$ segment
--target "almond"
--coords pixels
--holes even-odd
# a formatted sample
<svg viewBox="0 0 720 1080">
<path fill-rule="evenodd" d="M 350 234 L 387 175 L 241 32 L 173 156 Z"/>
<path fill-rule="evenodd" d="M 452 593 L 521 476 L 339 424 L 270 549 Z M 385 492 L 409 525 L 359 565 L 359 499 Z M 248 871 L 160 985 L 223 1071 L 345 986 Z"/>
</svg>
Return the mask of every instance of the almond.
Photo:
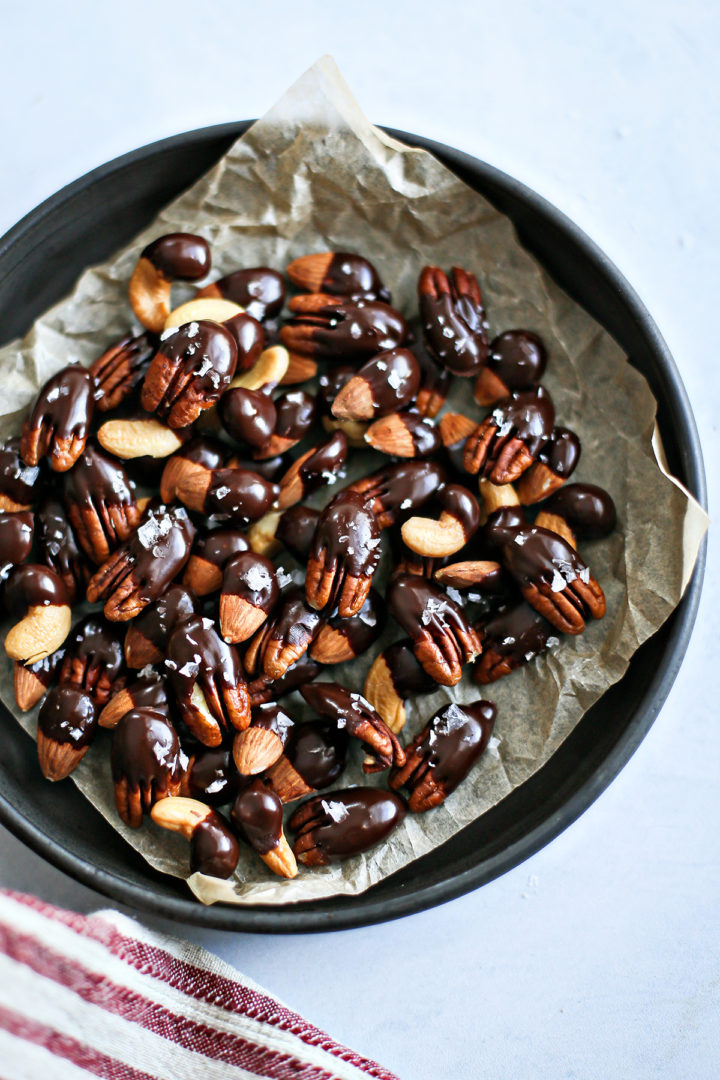
<svg viewBox="0 0 720 1080">
<path fill-rule="evenodd" d="M 477 422 L 459 413 L 447 413 L 439 421 L 439 428 L 442 442 L 445 447 L 452 447 L 463 441 L 477 426 Z"/>
<path fill-rule="evenodd" d="M 249 602 L 246 598 L 233 594 L 223 593 L 220 598 L 219 607 L 219 617 L 221 634 L 226 642 L 238 644 L 249 639 L 267 618 L 267 612 Z"/>
<path fill-rule="evenodd" d="M 577 542 L 574 534 L 572 530 L 565 519 L 559 515 L 553 514 L 546 511 L 541 511 L 537 516 L 535 523 L 536 527 L 541 527 L 555 533 L 560 536 L 575 550 L 577 550 Z"/>
<path fill-rule="evenodd" d="M 283 754 L 283 744 L 277 733 L 268 728 L 252 726 L 236 734 L 233 743 L 233 758 L 239 773 L 244 776 L 249 776 L 259 774 L 274 765 Z"/>
<path fill-rule="evenodd" d="M 316 361 L 310 358 L 298 354 L 294 352 L 290 352 L 288 366 L 281 380 L 282 385 L 294 385 L 302 383 L 314 378 L 317 373 L 318 366 Z"/>
<path fill-rule="evenodd" d="M 306 795 L 312 794 L 314 789 L 307 784 L 287 758 L 283 754 L 277 762 L 266 771 L 264 779 L 267 784 L 277 795 L 283 803 L 292 802 Z"/>
<path fill-rule="evenodd" d="M 510 391 L 498 376 L 487 367 L 484 367 L 475 380 L 473 390 L 473 396 L 480 407 L 488 407 L 508 396 Z"/>
<path fill-rule="evenodd" d="M 36 675 L 34 671 L 17 660 L 14 664 L 13 679 L 15 700 L 19 709 L 24 712 L 30 710 L 40 701 L 47 689 L 46 683 Z"/>
<path fill-rule="evenodd" d="M 90 748 L 89 744 L 77 750 L 71 743 L 61 743 L 47 737 L 42 730 L 38 728 L 37 739 L 38 762 L 44 777 L 53 782 L 63 780 L 72 773 Z"/>
<path fill-rule="evenodd" d="M 335 256 L 334 252 L 322 252 L 298 257 L 289 264 L 286 269 L 291 282 L 298 287 L 317 294 L 321 289 L 328 270 Z"/>
<path fill-rule="evenodd" d="M 520 502 L 524 505 L 531 505 L 545 499 L 564 484 L 566 477 L 558 475 L 545 463 L 541 461 L 535 461 L 520 478 L 517 484 L 517 491 Z"/>
</svg>

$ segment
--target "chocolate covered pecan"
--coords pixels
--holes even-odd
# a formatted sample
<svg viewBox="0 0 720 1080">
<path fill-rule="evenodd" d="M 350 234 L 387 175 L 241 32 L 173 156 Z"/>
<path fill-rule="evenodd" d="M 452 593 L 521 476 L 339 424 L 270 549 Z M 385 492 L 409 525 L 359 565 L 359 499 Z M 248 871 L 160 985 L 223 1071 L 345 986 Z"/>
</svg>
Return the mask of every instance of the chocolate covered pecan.
<svg viewBox="0 0 720 1080">
<path fill-rule="evenodd" d="M 406 324 L 401 314 L 387 304 L 368 300 L 336 300 L 331 296 L 320 294 L 296 296 L 289 304 L 294 313 L 293 320 L 280 331 L 283 344 L 292 352 L 315 358 L 344 358 L 354 360 L 364 360 L 383 350 L 393 349 L 402 343 L 406 335 Z"/>
<path fill-rule="evenodd" d="M 65 654 L 59 669 L 59 682 L 76 686 L 90 695 L 99 710 L 106 704 L 112 694 L 123 686 L 125 681 L 125 664 L 123 650 L 123 634 L 116 625 L 110 624 L 101 616 L 91 614 L 84 617 L 72 630 L 66 641 Z"/>
<path fill-rule="evenodd" d="M 472 376 L 477 374 L 487 360 L 488 348 L 482 294 L 474 275 L 458 267 L 451 268 L 449 276 L 437 267 L 428 266 L 422 270 L 418 283 L 418 293 L 423 330 L 427 347 L 437 361 L 454 374 L 461 376 Z"/>
<path fill-rule="evenodd" d="M 157 337 L 153 334 L 146 332 L 137 336 L 127 334 L 109 346 L 91 366 L 89 371 L 95 382 L 95 404 L 99 411 L 104 412 L 114 409 L 131 394 L 142 381 L 157 345 Z"/>
<path fill-rule="evenodd" d="M 543 616 L 526 602 L 522 601 L 481 621 L 476 628 L 483 647 L 482 655 L 477 659 L 472 671 L 472 677 L 477 684 L 482 685 L 494 682 L 527 663 L 543 651 L 554 639 L 552 626 Z"/>
<path fill-rule="evenodd" d="M 336 790 L 326 795 L 319 795 L 309 799 L 296 810 L 290 819 L 289 828 L 297 834 L 293 850 L 298 860 L 307 866 L 322 865 L 363 852 L 385 839 L 405 818 L 405 804 L 396 794 L 376 788 L 355 787 L 344 790 Z"/>
<path fill-rule="evenodd" d="M 93 562 L 99 565 L 123 542 L 128 539 L 138 525 L 141 515 L 130 480 L 121 462 L 92 444 L 88 444 L 81 458 L 63 478 L 63 497 L 68 516 L 80 546 Z"/>
<path fill-rule="evenodd" d="M 316 610 L 337 606 L 339 617 L 344 618 L 358 614 L 370 590 L 372 578 L 380 558 L 380 529 L 374 514 L 365 504 L 361 496 L 354 493 L 347 493 L 332 502 L 321 515 L 317 524 L 308 560 L 306 583 L 306 600 Z"/>
<path fill-rule="evenodd" d="M 322 669 L 320 664 L 309 657 L 306 651 L 293 663 L 286 670 L 282 676 L 277 679 L 261 674 L 252 679 L 248 688 L 253 709 L 258 705 L 275 701 L 292 692 L 306 683 L 315 679 Z M 245 658 L 247 664 L 247 653 Z"/>
<path fill-rule="evenodd" d="M 529 391 L 520 391 L 498 403 L 492 412 L 467 439 L 463 453 L 463 467 L 470 473 L 479 473 L 497 484 L 508 484 L 519 478 L 532 464 L 551 435 L 554 423 L 554 407 L 549 394 L 542 387 Z"/>
<path fill-rule="evenodd" d="M 473 660 L 481 653 L 481 644 L 475 631 L 458 605 L 451 600 L 443 590 L 423 578 L 413 575 L 399 575 L 392 580 L 387 594 L 390 611 L 403 629 L 412 638 L 415 655 L 426 672 L 442 685 L 455 685 L 461 678 L 463 664 Z"/>
<path fill-rule="evenodd" d="M 249 675 L 264 675 L 272 679 L 279 679 L 303 656 L 318 633 L 323 621 L 321 615 L 305 603 L 305 589 L 301 586 L 291 586 L 282 593 L 276 607 L 252 640 L 245 654 L 245 667 Z"/>
<path fill-rule="evenodd" d="M 148 665 L 160 663 L 165 656 L 167 642 L 170 634 L 177 624 L 197 613 L 197 602 L 193 593 L 181 585 L 174 583 L 156 601 L 143 609 L 129 625 L 126 633 L 124 646 L 126 662 L 129 668 L 141 669 Z"/>
<path fill-rule="evenodd" d="M 38 550 L 39 558 L 61 577 L 68 591 L 70 601 L 74 602 L 77 597 L 84 595 L 85 588 L 91 573 L 91 569 L 79 549 L 76 538 L 63 504 L 57 499 L 50 497 L 44 500 L 36 514 Z"/>
<path fill-rule="evenodd" d="M 162 335 L 158 349 L 149 366 L 143 382 L 141 401 L 142 408 L 165 419 L 171 428 L 182 428 L 194 422 L 201 413 L 216 403 L 229 385 L 237 365 L 237 347 L 235 339 L 225 326 L 205 320 L 185 324 Z"/>
<path fill-rule="evenodd" d="M 111 764 L 116 806 L 119 815 L 126 824 L 134 828 L 140 827 L 144 813 L 149 813 L 154 803 L 161 799 L 179 794 L 184 766 L 184 761 L 177 733 L 169 720 L 163 713 L 148 708 L 134 709 L 123 717 L 113 731 L 111 754 Z"/>
<path fill-rule="evenodd" d="M 446 481 L 446 474 L 441 465 L 431 461 L 418 461 L 391 465 L 349 485 L 346 491 L 359 493 L 375 515 L 381 530 L 397 523 L 411 512 L 422 506 L 436 494 L 438 489 Z"/>
<path fill-rule="evenodd" d="M 301 687 L 300 693 L 307 702 L 321 717 L 331 720 L 351 737 L 359 739 L 368 755 L 363 764 L 363 770 L 367 773 L 384 770 L 392 765 L 402 764 L 405 759 L 405 754 L 397 738 L 368 701 L 363 696 L 336 683 L 311 683 Z"/>
<path fill-rule="evenodd" d="M 23 428 L 20 444 L 20 454 L 26 465 L 35 466 L 47 456 L 52 469 L 61 473 L 71 469 L 84 450 L 87 440 L 94 407 L 94 381 L 89 372 L 80 365 L 72 365 L 63 369 L 50 378 L 39 393 Z"/>
</svg>

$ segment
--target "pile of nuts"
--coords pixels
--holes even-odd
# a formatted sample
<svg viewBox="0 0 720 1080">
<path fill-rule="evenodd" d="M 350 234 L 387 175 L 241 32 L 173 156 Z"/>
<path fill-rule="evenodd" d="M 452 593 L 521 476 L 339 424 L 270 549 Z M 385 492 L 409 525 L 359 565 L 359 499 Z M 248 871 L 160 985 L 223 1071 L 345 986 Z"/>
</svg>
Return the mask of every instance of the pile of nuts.
<svg viewBox="0 0 720 1080">
<path fill-rule="evenodd" d="M 17 620 L 5 639 L 20 710 L 41 704 L 37 741 L 40 768 L 50 781 L 70 775 L 102 728 L 111 732 L 111 761 L 117 811 L 127 825 L 139 828 L 145 815 L 190 841 L 192 871 L 228 878 L 236 868 L 241 840 L 281 876 L 364 851 L 387 837 L 407 813 L 435 808 L 460 784 L 485 751 L 497 710 L 488 700 L 442 706 L 406 747 L 399 741 L 409 697 L 459 683 L 466 664 L 479 687 L 501 678 L 606 611 L 603 591 L 577 550 L 577 540 L 606 536 L 615 525 L 611 496 L 595 485 L 567 483 L 581 454 L 578 435 L 555 424 L 553 400 L 541 384 L 547 352 L 536 333 L 512 328 L 489 341 L 482 294 L 471 272 L 425 267 L 418 280 L 421 334 L 413 334 L 370 261 L 356 254 L 332 252 L 301 256 L 288 265 L 290 318 L 280 324 L 286 289 L 282 275 L 266 267 L 239 270 L 197 290 L 193 298 L 172 310 L 172 283 L 200 281 L 211 271 L 210 247 L 202 237 L 181 233 L 162 236 L 143 250 L 129 284 L 130 305 L 145 330 L 114 343 L 89 367 L 64 367 L 41 388 L 20 436 L 0 447 L 0 572 L 5 607 Z M 376 643 L 389 613 L 404 635 L 376 655 L 362 688 L 315 680 L 325 667 L 353 661 Z M 360 743 L 365 773 L 386 772 L 388 788 L 355 786 L 318 795 L 341 776 L 353 741 Z M 381 467 L 337 490 L 352 451 L 370 447 L 387 458 Z M 453 379 L 470 379 L 479 414 L 442 413 Z M 316 718 L 297 723 L 283 701 L 298 690 Z M 289 575 L 272 560 L 282 551 L 294 556 L 305 576 Z M 393 563 L 384 597 L 377 589 L 382 551 Z M 284 834 L 283 805 L 304 798 L 289 819 L 292 846 Z M 73 625 L 71 605 L 85 601 L 96 607 Z M 307 505 L 309 495 L 330 488 L 322 510 Z M 154 494 L 139 499 L 133 476 Z M 292 386 L 316 379 L 314 392 Z M 526 515 L 540 503 L 534 524 Z"/>
</svg>

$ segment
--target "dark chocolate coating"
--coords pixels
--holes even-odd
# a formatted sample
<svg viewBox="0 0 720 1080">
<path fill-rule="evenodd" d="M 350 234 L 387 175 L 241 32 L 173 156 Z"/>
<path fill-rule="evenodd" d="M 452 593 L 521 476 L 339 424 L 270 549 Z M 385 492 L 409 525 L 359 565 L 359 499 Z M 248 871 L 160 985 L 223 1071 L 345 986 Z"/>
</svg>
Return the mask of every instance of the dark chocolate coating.
<svg viewBox="0 0 720 1080">
<path fill-rule="evenodd" d="M 371 392 L 375 418 L 403 409 L 416 398 L 420 385 L 420 367 L 413 353 L 405 348 L 397 348 L 380 353 L 365 364 L 358 370 L 357 377 L 363 379 L 368 385 Z"/>
<path fill-rule="evenodd" d="M 613 531 L 616 523 L 616 509 L 611 496 L 602 488 L 593 484 L 576 483 L 562 486 L 542 504 L 542 510 L 563 517 L 580 539 L 594 539 L 606 536 Z"/>
<path fill-rule="evenodd" d="M 13 567 L 23 562 L 29 555 L 32 548 L 34 530 L 33 513 L 28 511 L 19 512 L 0 512 L 0 581 L 5 580 Z"/>
<path fill-rule="evenodd" d="M 268 557 L 249 551 L 237 554 L 224 567 L 222 590 L 223 594 L 240 596 L 254 607 L 268 613 L 273 609 L 279 596 L 279 588 L 274 565 Z"/>
<path fill-rule="evenodd" d="M 241 781 L 229 749 L 221 748 L 202 748 L 198 750 L 191 762 L 188 778 L 188 785 L 191 797 L 196 798 L 211 805 L 225 805 L 235 798 Z"/>
<path fill-rule="evenodd" d="M 411 461 L 399 463 L 384 470 L 380 475 L 382 479 L 380 497 L 385 511 L 400 512 L 399 517 L 409 516 L 436 494 L 439 487 L 445 482 L 446 474 L 441 465 L 432 461 Z"/>
<path fill-rule="evenodd" d="M 394 688 L 400 697 L 418 693 L 427 693 L 436 688 L 437 684 L 424 670 L 415 657 L 411 640 L 403 639 L 387 647 L 382 654 L 390 672 Z"/>
<path fill-rule="evenodd" d="M 250 689 L 253 696 L 262 695 L 267 701 L 281 698 L 316 678 L 322 669 L 322 665 L 312 660 L 305 652 L 295 663 L 291 665 L 280 679 L 274 680 L 262 676 L 251 684 Z"/>
<path fill-rule="evenodd" d="M 229 827 L 217 812 L 212 811 L 205 820 L 199 823 L 194 829 L 191 842 L 190 868 L 192 873 L 198 872 L 206 875 L 225 879 L 231 876 L 236 868 L 239 856 L 239 845 Z"/>
<path fill-rule="evenodd" d="M 277 497 L 279 490 L 277 485 L 265 480 L 256 472 L 239 468 L 221 468 L 213 471 L 211 482 L 205 497 L 204 508 L 206 513 L 213 514 L 235 521 L 246 522 L 257 520 L 265 514 Z"/>
<path fill-rule="evenodd" d="M 167 331 L 161 336 L 158 352 L 152 362 L 145 380 L 141 397 L 142 407 L 162 417 L 168 415 L 177 401 L 177 383 L 185 383 L 189 376 L 191 382 L 179 393 L 181 398 L 189 392 L 199 395 L 204 403 L 218 400 L 228 387 L 235 371 L 238 353 L 235 338 L 223 325 L 207 320 L 199 320 Z M 173 373 L 159 403 L 152 394 L 154 369 L 169 364 Z"/>
<path fill-rule="evenodd" d="M 463 485 L 448 484 L 444 486 L 439 495 L 438 500 L 444 511 L 462 523 L 466 541 L 470 539 L 478 529 L 480 520 L 480 508 L 477 498 Z"/>
<path fill-rule="evenodd" d="M 347 733 L 330 720 L 318 719 L 295 725 L 292 729 L 285 750 L 285 756 L 308 786 L 316 790 L 321 790 L 334 782 L 340 775 L 345 767 L 349 742 Z"/>
<path fill-rule="evenodd" d="M 143 709 L 148 708 L 154 711 L 170 715 L 170 710 L 165 677 L 156 671 L 152 670 L 148 674 L 142 675 L 134 682 L 124 687 L 132 699 L 134 709 Z"/>
<path fill-rule="evenodd" d="M 39 492 L 40 482 L 40 466 L 27 466 L 21 459 L 19 450 L 20 444 L 20 437 L 15 437 L 7 440 L 0 448 L 0 495 L 9 498 L 12 502 L 22 506 L 29 506 L 33 504 Z"/>
<path fill-rule="evenodd" d="M 542 386 L 528 391 L 519 391 L 504 399 L 496 405 L 490 415 L 498 429 L 501 439 L 506 434 L 519 438 L 525 445 L 532 456 L 536 457 L 551 435 L 554 427 L 554 407 L 551 397 Z"/>
<path fill-rule="evenodd" d="M 320 515 L 320 511 L 311 508 L 298 503 L 284 511 L 277 525 L 275 536 L 287 549 L 302 562 L 309 554 Z"/>
<path fill-rule="evenodd" d="M 177 626 L 168 639 L 166 665 L 169 683 L 178 702 L 189 703 L 196 683 L 215 683 L 220 692 L 224 688 L 233 689 L 243 682 L 242 667 L 236 650 L 220 637 L 211 619 L 196 616 Z"/>
<path fill-rule="evenodd" d="M 348 447 L 347 438 L 344 432 L 336 431 L 316 447 L 314 451 L 300 467 L 299 474 L 302 479 L 305 495 L 328 482 L 329 477 L 339 471 L 344 464 L 347 457 Z"/>
<path fill-rule="evenodd" d="M 89 687 L 94 685 L 98 673 L 103 676 L 103 681 L 113 685 L 124 672 L 125 665 L 122 640 L 124 636 L 125 628 L 109 622 L 96 613 L 91 613 L 83 618 L 72 630 L 66 641 L 66 650 L 60 673 L 60 683 L 73 681 L 73 668 L 80 664 L 84 668 L 83 677 L 83 685 L 90 692 Z"/>
<path fill-rule="evenodd" d="M 408 411 L 400 414 L 406 428 L 411 434 L 415 458 L 426 458 L 437 452 L 442 444 L 439 428 L 415 411 Z"/>
<path fill-rule="evenodd" d="M 235 341 L 237 349 L 237 371 L 244 371 L 252 367 L 259 357 L 265 345 L 265 333 L 262 326 L 258 320 L 248 313 L 244 312 L 231 317 L 223 322 L 224 328 L 229 331 Z"/>
<path fill-rule="evenodd" d="M 201 279 L 209 272 L 211 265 L 211 253 L 207 241 L 198 235 L 186 233 L 169 233 L 150 243 L 141 253 L 141 258 L 147 258 L 163 276 L 169 280 L 175 279 L 192 281 Z"/>
<path fill-rule="evenodd" d="M 69 440 L 74 436 L 80 439 L 87 438 L 94 409 L 95 382 L 87 369 L 79 365 L 69 365 L 53 375 L 40 390 L 24 428 L 23 440 L 26 432 L 38 429 L 43 426 L 49 427 L 51 432 L 50 451 L 57 440 Z"/>
<path fill-rule="evenodd" d="M 48 566 L 61 576 L 73 600 L 83 589 L 89 569 L 86 560 L 79 550 L 75 536 L 63 505 L 59 500 L 50 497 L 45 499 L 36 513 L 38 549 L 39 556 Z"/>
<path fill-rule="evenodd" d="M 526 526 L 526 518 L 522 505 L 511 505 L 500 508 L 489 515 L 483 529 L 483 540 L 490 552 L 496 553 L 502 549 L 503 545 L 509 541 L 518 529 Z"/>
<path fill-rule="evenodd" d="M 194 555 L 222 569 L 231 557 L 249 550 L 250 546 L 246 535 L 239 527 L 229 526 L 216 529 L 206 533 L 196 540 L 192 551 Z"/>
<path fill-rule="evenodd" d="M 55 652 L 32 664 L 24 663 L 20 665 L 32 673 L 37 680 L 42 683 L 43 686 L 47 688 L 53 680 L 55 673 L 63 658 L 65 653 L 65 646 L 63 645 Z"/>
<path fill-rule="evenodd" d="M 176 731 L 168 719 L 161 713 L 146 708 L 132 710 L 123 717 L 113 731 L 111 753 L 111 766 L 114 783 L 126 778 L 131 789 L 147 788 L 153 783 L 164 790 L 170 782 L 179 781 L 183 770 L 180 744 Z"/>
<path fill-rule="evenodd" d="M 314 796 L 305 802 L 290 818 L 289 827 L 301 836 L 311 831 L 314 846 L 324 857 L 323 861 L 343 858 L 363 852 L 385 839 L 403 821 L 406 811 L 404 802 L 393 793 L 376 788 L 356 787 L 334 791 L 324 796 Z"/>
<path fill-rule="evenodd" d="M 429 767 L 434 784 L 447 796 L 452 793 L 465 778 L 485 750 L 494 726 L 497 710 L 492 702 L 480 700 L 469 704 L 449 703 L 436 712 L 424 730 L 413 742 L 408 749 L 410 754 L 414 749 Z M 408 789 L 414 788 L 412 775 L 407 783 Z"/>
<path fill-rule="evenodd" d="M 306 635 L 310 641 L 318 631 L 322 621 L 321 615 L 305 603 L 305 587 L 294 585 L 289 587 L 282 593 L 276 609 L 271 616 L 270 639 L 283 641 L 303 639 Z"/>
<path fill-rule="evenodd" d="M 195 532 L 194 526 L 183 508 L 176 507 L 170 510 L 161 505 L 157 510 L 148 510 L 135 533 L 123 546 L 134 579 L 139 587 L 140 598 L 147 603 L 152 603 L 161 597 L 185 564 L 189 556 Z M 102 598 L 107 599 L 103 592 Z"/>
<path fill-rule="evenodd" d="M 12 614 L 24 615 L 30 607 L 50 605 L 60 606 L 69 604 L 67 589 L 58 574 L 44 565 L 27 563 L 13 568 L 5 584 L 3 596 L 6 610 Z"/>
<path fill-rule="evenodd" d="M 357 372 L 356 368 L 351 365 L 338 365 L 321 374 L 319 378 L 318 399 L 324 413 L 330 416 L 332 403 L 341 389 Z"/>
<path fill-rule="evenodd" d="M 134 505 L 136 500 L 128 475 L 123 465 L 119 460 L 92 443 L 88 443 L 80 457 L 71 470 L 63 475 L 63 490 L 65 506 L 72 505 L 82 510 L 100 506 L 123 505 Z"/>
<path fill-rule="evenodd" d="M 589 571 L 584 561 L 562 537 L 544 528 L 533 527 L 519 530 L 502 548 L 501 554 L 503 565 L 513 576 L 521 588 L 542 582 L 555 591 L 562 591 L 567 583 L 579 578 L 585 582 L 589 581 Z"/>
<path fill-rule="evenodd" d="M 216 439 L 205 437 L 197 437 L 192 439 L 179 449 L 174 456 L 202 465 L 210 470 L 222 467 L 228 452 L 228 447 Z"/>
<path fill-rule="evenodd" d="M 419 295 L 419 304 L 425 342 L 429 350 L 436 360 L 453 373 L 460 376 L 471 376 L 478 373 L 487 359 L 488 345 L 484 321 L 485 313 L 481 302 L 479 306 L 470 296 L 458 295 L 455 285 L 455 274 L 452 270 L 449 275 L 450 292 L 443 292 L 435 296 L 425 293 Z"/>
<path fill-rule="evenodd" d="M 377 591 L 371 588 L 359 612 L 353 616 L 342 618 L 335 613 L 327 620 L 326 625 L 335 631 L 343 634 L 349 645 L 353 655 L 357 657 L 366 651 L 377 639 L 384 629 L 386 618 L 386 607 L 383 599 Z"/>
<path fill-rule="evenodd" d="M 539 336 L 528 330 L 515 329 L 506 331 L 495 337 L 491 343 L 487 363 L 488 369 L 497 376 L 509 391 L 526 389 L 538 384 L 544 373 L 547 361 L 547 354 L 544 344 Z"/>
<path fill-rule="evenodd" d="M 260 321 L 276 316 L 283 307 L 285 296 L 285 285 L 282 275 L 275 270 L 265 267 L 259 267 L 239 270 L 223 277 L 214 283 L 223 297 L 243 307 L 249 315 Z"/>
<path fill-rule="evenodd" d="M 468 623 L 461 609 L 447 595 L 442 589 L 426 579 L 417 575 L 403 574 L 391 580 L 387 595 L 390 612 L 405 632 L 415 641 L 424 630 L 436 640 L 448 631 L 458 630 L 462 633 L 467 633 Z"/>
<path fill-rule="evenodd" d="M 57 743 L 71 744 L 75 750 L 81 750 L 92 742 L 97 726 L 96 708 L 91 696 L 80 688 L 70 685 L 60 685 L 51 689 L 47 695 L 39 712 L 38 723 L 39 728 L 47 738 Z"/>
<path fill-rule="evenodd" d="M 334 252 L 322 282 L 320 291 L 336 296 L 373 298 L 389 303 L 391 298 L 390 294 L 383 284 L 375 268 L 370 261 L 359 255 L 347 252 Z"/>
<path fill-rule="evenodd" d="M 236 798 L 232 808 L 231 817 L 233 824 L 258 854 L 266 854 L 277 847 L 282 835 L 282 825 L 283 811 L 282 804 L 277 795 L 266 786 L 262 780 L 256 779 L 241 791 Z"/>
<path fill-rule="evenodd" d="M 168 639 L 175 626 L 181 622 L 192 617 L 197 612 L 197 602 L 192 592 L 181 585 L 175 584 L 170 586 L 156 602 L 143 610 L 133 621 L 133 628 L 155 647 L 160 653 L 165 654 Z"/>
<path fill-rule="evenodd" d="M 280 739 L 284 748 L 287 744 L 295 726 L 293 719 L 276 701 L 256 706 L 252 710 L 252 719 L 251 726 L 258 727 L 273 731 Z"/>
<path fill-rule="evenodd" d="M 273 483 L 277 483 L 288 469 L 290 463 L 288 458 L 283 455 L 278 455 L 274 457 L 265 459 L 243 460 L 237 460 L 235 466 L 255 473 L 265 480 Z"/>
<path fill-rule="evenodd" d="M 293 324 L 313 327 L 312 340 L 314 350 L 318 355 L 330 358 L 367 359 L 381 351 L 394 348 L 402 343 L 406 335 L 406 324 L 401 314 L 385 303 L 362 300 L 356 301 L 346 300 L 333 305 L 329 304 L 311 315 L 298 315 L 293 320 Z"/>
<path fill-rule="evenodd" d="M 573 473 L 579 461 L 581 453 L 581 445 L 579 437 L 572 430 L 562 427 L 555 427 L 550 437 L 541 450 L 538 456 L 538 460 L 545 464 L 559 477 L 566 479 Z"/>
<path fill-rule="evenodd" d="M 219 403 L 219 415 L 224 428 L 231 437 L 254 448 L 261 448 L 267 444 L 276 427 L 277 415 L 276 406 L 268 395 L 260 391 L 237 387 L 224 393 Z"/>
<path fill-rule="evenodd" d="M 281 437 L 298 441 L 308 432 L 315 419 L 317 410 L 316 398 L 311 394 L 302 390 L 295 390 L 286 393 L 277 398 L 275 404 L 277 416 L 273 433 Z"/>
<path fill-rule="evenodd" d="M 350 492 L 341 495 L 324 510 L 317 523 L 310 555 L 312 559 L 319 560 L 325 551 L 325 566 L 328 570 L 340 564 L 345 567 L 346 574 L 353 577 L 371 577 L 377 567 L 380 556 L 380 530 L 375 515 L 365 505 L 361 496 Z"/>
<path fill-rule="evenodd" d="M 502 611 L 481 623 L 478 628 L 484 648 L 509 659 L 513 667 L 520 666 L 545 649 L 549 637 L 556 635 L 555 629 L 536 611 L 527 602 L 523 601 Z"/>
</svg>

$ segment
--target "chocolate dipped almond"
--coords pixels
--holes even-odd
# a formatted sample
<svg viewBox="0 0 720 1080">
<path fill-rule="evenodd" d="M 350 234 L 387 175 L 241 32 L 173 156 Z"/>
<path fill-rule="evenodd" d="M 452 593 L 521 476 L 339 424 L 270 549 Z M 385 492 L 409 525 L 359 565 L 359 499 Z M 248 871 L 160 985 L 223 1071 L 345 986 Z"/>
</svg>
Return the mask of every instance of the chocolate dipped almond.
<svg viewBox="0 0 720 1080">
<path fill-rule="evenodd" d="M 62 780 L 71 774 L 89 749 L 97 727 L 96 707 L 91 696 L 76 686 L 60 685 L 50 690 L 40 710 L 38 721 L 37 743 L 39 764 L 45 778 L 52 781 Z"/>
<path fill-rule="evenodd" d="M 420 385 L 420 367 L 413 353 L 404 348 L 397 348 L 379 354 L 362 366 L 341 388 L 332 402 L 332 414 L 340 420 L 373 420 L 398 411 L 409 405 L 416 398 Z"/>
</svg>

